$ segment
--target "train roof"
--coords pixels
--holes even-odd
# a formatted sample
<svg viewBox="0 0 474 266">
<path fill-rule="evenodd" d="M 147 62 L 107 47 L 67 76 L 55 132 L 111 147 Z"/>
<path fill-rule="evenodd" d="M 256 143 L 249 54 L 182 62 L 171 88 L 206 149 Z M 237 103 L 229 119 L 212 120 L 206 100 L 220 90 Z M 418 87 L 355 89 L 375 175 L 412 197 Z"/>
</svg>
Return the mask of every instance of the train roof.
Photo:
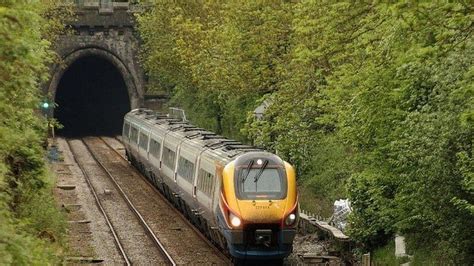
<svg viewBox="0 0 474 266">
<path fill-rule="evenodd" d="M 238 141 L 230 139 L 199 127 L 197 127 L 188 122 L 181 119 L 171 117 L 167 114 L 160 113 L 152 110 L 140 108 L 131 111 L 126 116 L 131 116 L 146 123 L 149 126 L 157 128 L 163 128 L 167 131 L 174 133 L 175 137 L 186 139 L 187 142 L 195 146 L 206 149 L 206 152 L 211 153 L 214 157 L 228 161 L 234 159 L 239 155 L 249 152 L 264 152 L 264 150 L 257 148 L 253 146 L 244 144 Z"/>
</svg>

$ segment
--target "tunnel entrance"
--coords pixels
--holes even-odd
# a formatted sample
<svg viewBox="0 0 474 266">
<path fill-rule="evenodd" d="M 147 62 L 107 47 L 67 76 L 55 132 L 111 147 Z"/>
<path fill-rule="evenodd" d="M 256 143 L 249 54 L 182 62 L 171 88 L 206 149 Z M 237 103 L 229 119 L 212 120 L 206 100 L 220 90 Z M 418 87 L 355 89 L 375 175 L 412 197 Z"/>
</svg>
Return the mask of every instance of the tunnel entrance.
<svg viewBox="0 0 474 266">
<path fill-rule="evenodd" d="M 121 74 L 115 66 L 107 60 L 96 56 L 86 56 L 78 59 L 66 70 L 59 83 L 56 92 L 56 97 L 55 101 L 58 105 L 55 109 L 55 118 L 64 126 L 59 130 L 57 134 L 68 137 L 93 136 L 103 135 L 110 136 L 120 134 L 124 116 L 130 109 L 130 101 L 125 82 Z"/>
</svg>

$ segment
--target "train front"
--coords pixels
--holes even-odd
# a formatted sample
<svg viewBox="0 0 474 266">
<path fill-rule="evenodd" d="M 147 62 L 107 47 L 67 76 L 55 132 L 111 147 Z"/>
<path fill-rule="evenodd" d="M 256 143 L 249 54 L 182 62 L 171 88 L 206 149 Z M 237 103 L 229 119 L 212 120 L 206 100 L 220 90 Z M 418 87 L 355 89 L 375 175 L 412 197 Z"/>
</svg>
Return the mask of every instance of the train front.
<svg viewBox="0 0 474 266">
<path fill-rule="evenodd" d="M 298 208 L 295 173 L 292 166 L 275 155 L 267 152 L 251 152 L 240 156 L 235 160 L 225 166 L 223 173 L 223 182 L 218 219 L 228 244 L 231 255 L 238 259 L 282 259 L 288 256 L 292 251 L 292 244 L 295 236 L 298 216 Z"/>
</svg>

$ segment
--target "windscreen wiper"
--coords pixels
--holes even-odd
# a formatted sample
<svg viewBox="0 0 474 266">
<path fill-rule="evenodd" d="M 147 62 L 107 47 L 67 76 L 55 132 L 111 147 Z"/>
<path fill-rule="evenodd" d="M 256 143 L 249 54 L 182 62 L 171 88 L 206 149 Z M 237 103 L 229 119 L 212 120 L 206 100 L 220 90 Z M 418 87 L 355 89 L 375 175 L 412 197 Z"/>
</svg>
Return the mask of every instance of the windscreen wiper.
<svg viewBox="0 0 474 266">
<path fill-rule="evenodd" d="M 247 170 L 247 172 L 245 176 L 242 180 L 243 184 L 249 175 L 250 171 L 250 169 L 253 165 L 254 161 L 252 160 L 251 160 L 248 165 Z"/>
<path fill-rule="evenodd" d="M 266 159 L 263 165 L 260 169 L 260 170 L 255 177 L 254 180 L 255 183 L 259 181 L 258 180 L 262 174 L 267 165 L 269 161 L 267 160 Z"/>
</svg>

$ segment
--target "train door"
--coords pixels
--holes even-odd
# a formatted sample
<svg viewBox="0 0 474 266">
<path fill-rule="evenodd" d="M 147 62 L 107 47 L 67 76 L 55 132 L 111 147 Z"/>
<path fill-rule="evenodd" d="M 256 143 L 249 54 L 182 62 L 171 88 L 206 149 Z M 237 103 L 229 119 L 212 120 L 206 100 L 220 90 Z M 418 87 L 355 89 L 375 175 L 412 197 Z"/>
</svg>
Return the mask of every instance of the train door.
<svg viewBox="0 0 474 266">
<path fill-rule="evenodd" d="M 148 152 L 149 134 L 147 129 L 143 126 L 139 128 L 138 151 L 138 162 L 139 160 L 138 166 L 148 179 L 149 177 L 150 179 L 150 174 L 148 170 L 149 165 L 148 158 Z"/>
<path fill-rule="evenodd" d="M 130 126 L 130 122 L 126 119 L 124 119 L 124 121 L 122 133 L 122 142 L 126 148 L 128 147 L 129 139 Z"/>
<path fill-rule="evenodd" d="M 144 162 L 148 160 L 148 154 L 149 134 L 149 130 L 144 126 L 142 126 L 139 130 L 139 135 L 138 148 L 139 154 L 142 159 L 141 161 Z"/>
<path fill-rule="evenodd" d="M 148 156 L 149 165 L 150 177 L 151 181 L 156 185 L 154 186 L 161 186 L 162 181 L 161 177 L 159 173 L 159 168 L 162 145 L 162 138 L 161 138 L 156 134 L 156 130 L 151 130 L 150 132 L 149 149 Z"/>
<path fill-rule="evenodd" d="M 214 165 L 211 159 L 203 153 L 201 156 L 197 175 L 196 186 L 195 198 L 199 203 L 201 208 L 205 210 L 206 219 L 211 221 L 212 207 L 212 192 L 214 188 L 214 180 L 216 179 L 214 173 Z"/>
<path fill-rule="evenodd" d="M 176 176 L 175 180 L 182 193 L 185 193 L 186 199 L 188 202 L 192 202 L 193 186 L 194 179 L 195 173 L 196 153 L 199 151 L 184 141 L 182 141 L 178 149 L 178 155 Z"/>
<path fill-rule="evenodd" d="M 221 189 L 222 183 L 222 177 L 224 166 L 229 162 L 223 162 L 215 161 L 213 164 L 214 170 L 213 168 L 213 172 L 215 176 L 214 185 L 214 189 L 211 196 L 212 197 L 211 206 L 212 210 L 216 210 L 220 201 L 220 197 L 222 188 Z"/>
<path fill-rule="evenodd" d="M 151 170 L 157 175 L 159 174 L 159 169 L 161 157 L 161 153 L 162 145 L 163 142 L 161 137 L 159 136 L 154 132 L 150 132 L 150 138 L 148 158 L 149 158 L 150 166 Z"/>
<path fill-rule="evenodd" d="M 132 162 L 138 158 L 138 126 L 134 123 L 131 122 L 130 125 L 130 139 L 129 146 L 132 157 L 132 158 L 136 158 L 131 160 L 133 161 Z"/>
<path fill-rule="evenodd" d="M 167 132 L 165 136 L 163 141 L 162 154 L 160 174 L 163 176 L 165 182 L 171 187 L 175 187 L 174 176 L 175 170 L 176 168 L 177 152 L 179 141 L 176 137 L 171 134 L 171 132 Z"/>
<path fill-rule="evenodd" d="M 199 171 L 201 167 L 201 160 L 202 154 L 207 150 L 205 149 L 200 151 L 196 159 L 195 168 L 195 177 L 193 183 L 193 189 L 192 194 L 194 201 L 199 202 L 197 198 L 197 188 L 199 176 Z"/>
</svg>

